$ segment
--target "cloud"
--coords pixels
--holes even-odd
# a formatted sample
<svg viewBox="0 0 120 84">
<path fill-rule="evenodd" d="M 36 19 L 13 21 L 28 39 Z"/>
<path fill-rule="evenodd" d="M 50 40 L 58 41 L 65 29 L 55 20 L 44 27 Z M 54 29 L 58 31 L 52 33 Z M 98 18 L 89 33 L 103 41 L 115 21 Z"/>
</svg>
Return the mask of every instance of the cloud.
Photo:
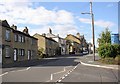
<svg viewBox="0 0 120 84">
<path fill-rule="evenodd" d="M 96 20 L 98 21 L 94 21 L 94 23 L 96 26 L 103 27 L 111 27 L 115 25 L 113 22 L 101 20 Z M 81 18 L 79 18 L 79 21 L 83 23 L 91 24 L 91 19 Z"/>
<path fill-rule="evenodd" d="M 65 38 L 67 34 L 73 34 L 74 35 L 78 32 L 77 27 L 77 26 L 69 24 L 61 25 L 63 24 L 57 24 L 53 26 L 45 25 L 47 26 L 43 26 L 39 28 L 33 29 L 32 27 L 29 31 L 31 35 L 34 35 L 36 33 L 43 34 L 44 33 L 48 33 L 49 32 L 49 28 L 53 29 L 52 30 L 52 33 L 56 35 L 60 34 L 59 35 L 59 36 L 64 38 L 64 36 Z"/>
<path fill-rule="evenodd" d="M 26 2 L 29 0 L 24 0 L 24 2 L 13 2 L 11 1 L 6 3 L 6 2 L 1 3 L 0 6 L 1 11 L 0 12 L 0 19 L 6 19 L 11 26 L 13 24 L 18 25 L 22 25 L 20 24 L 27 26 L 29 30 L 30 35 L 34 35 L 36 33 L 42 34 L 43 33 L 48 33 L 48 29 L 50 28 L 52 29 L 54 34 L 57 35 L 58 33 L 61 37 L 65 37 L 67 33 L 68 34 L 75 34 L 79 31 L 77 31 L 77 26 L 75 26 L 74 16 L 71 12 L 64 10 L 58 10 L 58 8 L 54 8 L 53 10 L 49 10 L 42 6 L 40 6 L 33 8 L 34 3 L 30 3 Z M 18 27 L 18 30 L 23 31 L 24 27 L 20 27 L 22 26 Z M 32 24 L 32 28 L 31 26 Z"/>
<path fill-rule="evenodd" d="M 1 8 L 0 14 L 0 18 L 3 19 L 7 19 L 11 25 L 12 24 L 14 23 L 17 24 L 26 24 L 41 25 L 45 25 L 53 23 L 54 24 L 74 24 L 74 17 L 72 13 L 65 10 L 49 10 L 42 6 L 40 6 L 36 8 L 34 8 L 32 7 L 32 3 L 18 2 L 12 2 L 8 3 L 4 3 L 0 4 L 0 10 Z"/>
</svg>

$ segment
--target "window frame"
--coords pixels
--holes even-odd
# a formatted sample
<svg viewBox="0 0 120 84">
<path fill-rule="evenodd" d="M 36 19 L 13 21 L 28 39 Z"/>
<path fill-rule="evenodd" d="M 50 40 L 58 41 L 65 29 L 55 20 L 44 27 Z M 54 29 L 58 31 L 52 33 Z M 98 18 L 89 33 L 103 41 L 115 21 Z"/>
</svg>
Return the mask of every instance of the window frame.
<svg viewBox="0 0 120 84">
<path fill-rule="evenodd" d="M 17 42 L 18 42 L 18 35 L 16 34 L 14 34 L 14 41 Z"/>
<path fill-rule="evenodd" d="M 11 31 L 8 29 L 6 29 L 5 32 L 5 40 L 7 41 L 11 41 L 10 39 L 11 35 L 10 37 L 11 33 L 10 35 Z"/>
<path fill-rule="evenodd" d="M 10 48 L 11 47 L 7 46 L 5 48 L 5 58 L 10 58 Z"/>
</svg>

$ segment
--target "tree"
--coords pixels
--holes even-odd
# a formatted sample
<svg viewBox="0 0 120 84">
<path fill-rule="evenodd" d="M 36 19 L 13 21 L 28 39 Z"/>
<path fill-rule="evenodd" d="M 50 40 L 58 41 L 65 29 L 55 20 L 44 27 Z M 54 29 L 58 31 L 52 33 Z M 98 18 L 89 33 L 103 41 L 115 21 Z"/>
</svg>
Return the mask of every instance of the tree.
<svg viewBox="0 0 120 84">
<path fill-rule="evenodd" d="M 99 44 L 99 46 L 103 44 L 111 43 L 111 33 L 107 27 L 105 30 L 106 31 L 101 32 L 100 36 L 97 40 Z"/>
<path fill-rule="evenodd" d="M 38 56 L 41 58 L 45 57 L 43 56 L 44 50 L 43 48 L 42 48 L 41 47 L 38 51 Z"/>
</svg>

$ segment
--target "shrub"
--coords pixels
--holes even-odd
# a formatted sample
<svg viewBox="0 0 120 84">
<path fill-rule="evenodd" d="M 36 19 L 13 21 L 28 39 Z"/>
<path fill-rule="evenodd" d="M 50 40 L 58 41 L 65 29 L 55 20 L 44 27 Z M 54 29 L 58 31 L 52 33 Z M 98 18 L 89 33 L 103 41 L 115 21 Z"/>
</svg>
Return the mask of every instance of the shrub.
<svg viewBox="0 0 120 84">
<path fill-rule="evenodd" d="M 44 49 L 42 48 L 41 47 L 38 51 L 38 55 L 40 58 L 44 58 L 44 53 L 43 55 Z"/>
<path fill-rule="evenodd" d="M 108 43 L 109 44 L 104 44 L 100 46 L 99 45 L 98 52 L 99 56 L 103 57 L 101 58 L 111 57 L 115 58 L 116 57 L 116 53 L 114 52 L 116 52 L 114 47 L 112 46 L 114 45 L 112 45 Z"/>
<path fill-rule="evenodd" d="M 119 44 L 115 44 L 113 45 L 115 50 L 116 55 L 120 55 L 120 45 Z"/>
</svg>

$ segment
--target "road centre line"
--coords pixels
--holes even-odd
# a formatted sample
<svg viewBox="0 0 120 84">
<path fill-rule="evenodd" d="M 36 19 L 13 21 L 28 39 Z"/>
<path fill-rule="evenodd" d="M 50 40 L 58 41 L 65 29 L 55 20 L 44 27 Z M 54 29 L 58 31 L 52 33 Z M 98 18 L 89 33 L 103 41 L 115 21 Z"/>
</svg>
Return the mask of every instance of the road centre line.
<svg viewBox="0 0 120 84">
<path fill-rule="evenodd" d="M 29 67 L 25 70 L 28 70 L 32 67 Z"/>
<path fill-rule="evenodd" d="M 8 74 L 8 72 L 6 72 L 2 74 L 1 73 L 0 77 L 4 75 Z"/>
<path fill-rule="evenodd" d="M 54 73 L 51 74 L 50 80 L 53 80 L 53 75 L 61 73 L 66 71 L 66 67 L 67 68 L 72 66 L 68 66 L 63 68 L 65 69 L 62 71 L 61 71 Z"/>
</svg>

